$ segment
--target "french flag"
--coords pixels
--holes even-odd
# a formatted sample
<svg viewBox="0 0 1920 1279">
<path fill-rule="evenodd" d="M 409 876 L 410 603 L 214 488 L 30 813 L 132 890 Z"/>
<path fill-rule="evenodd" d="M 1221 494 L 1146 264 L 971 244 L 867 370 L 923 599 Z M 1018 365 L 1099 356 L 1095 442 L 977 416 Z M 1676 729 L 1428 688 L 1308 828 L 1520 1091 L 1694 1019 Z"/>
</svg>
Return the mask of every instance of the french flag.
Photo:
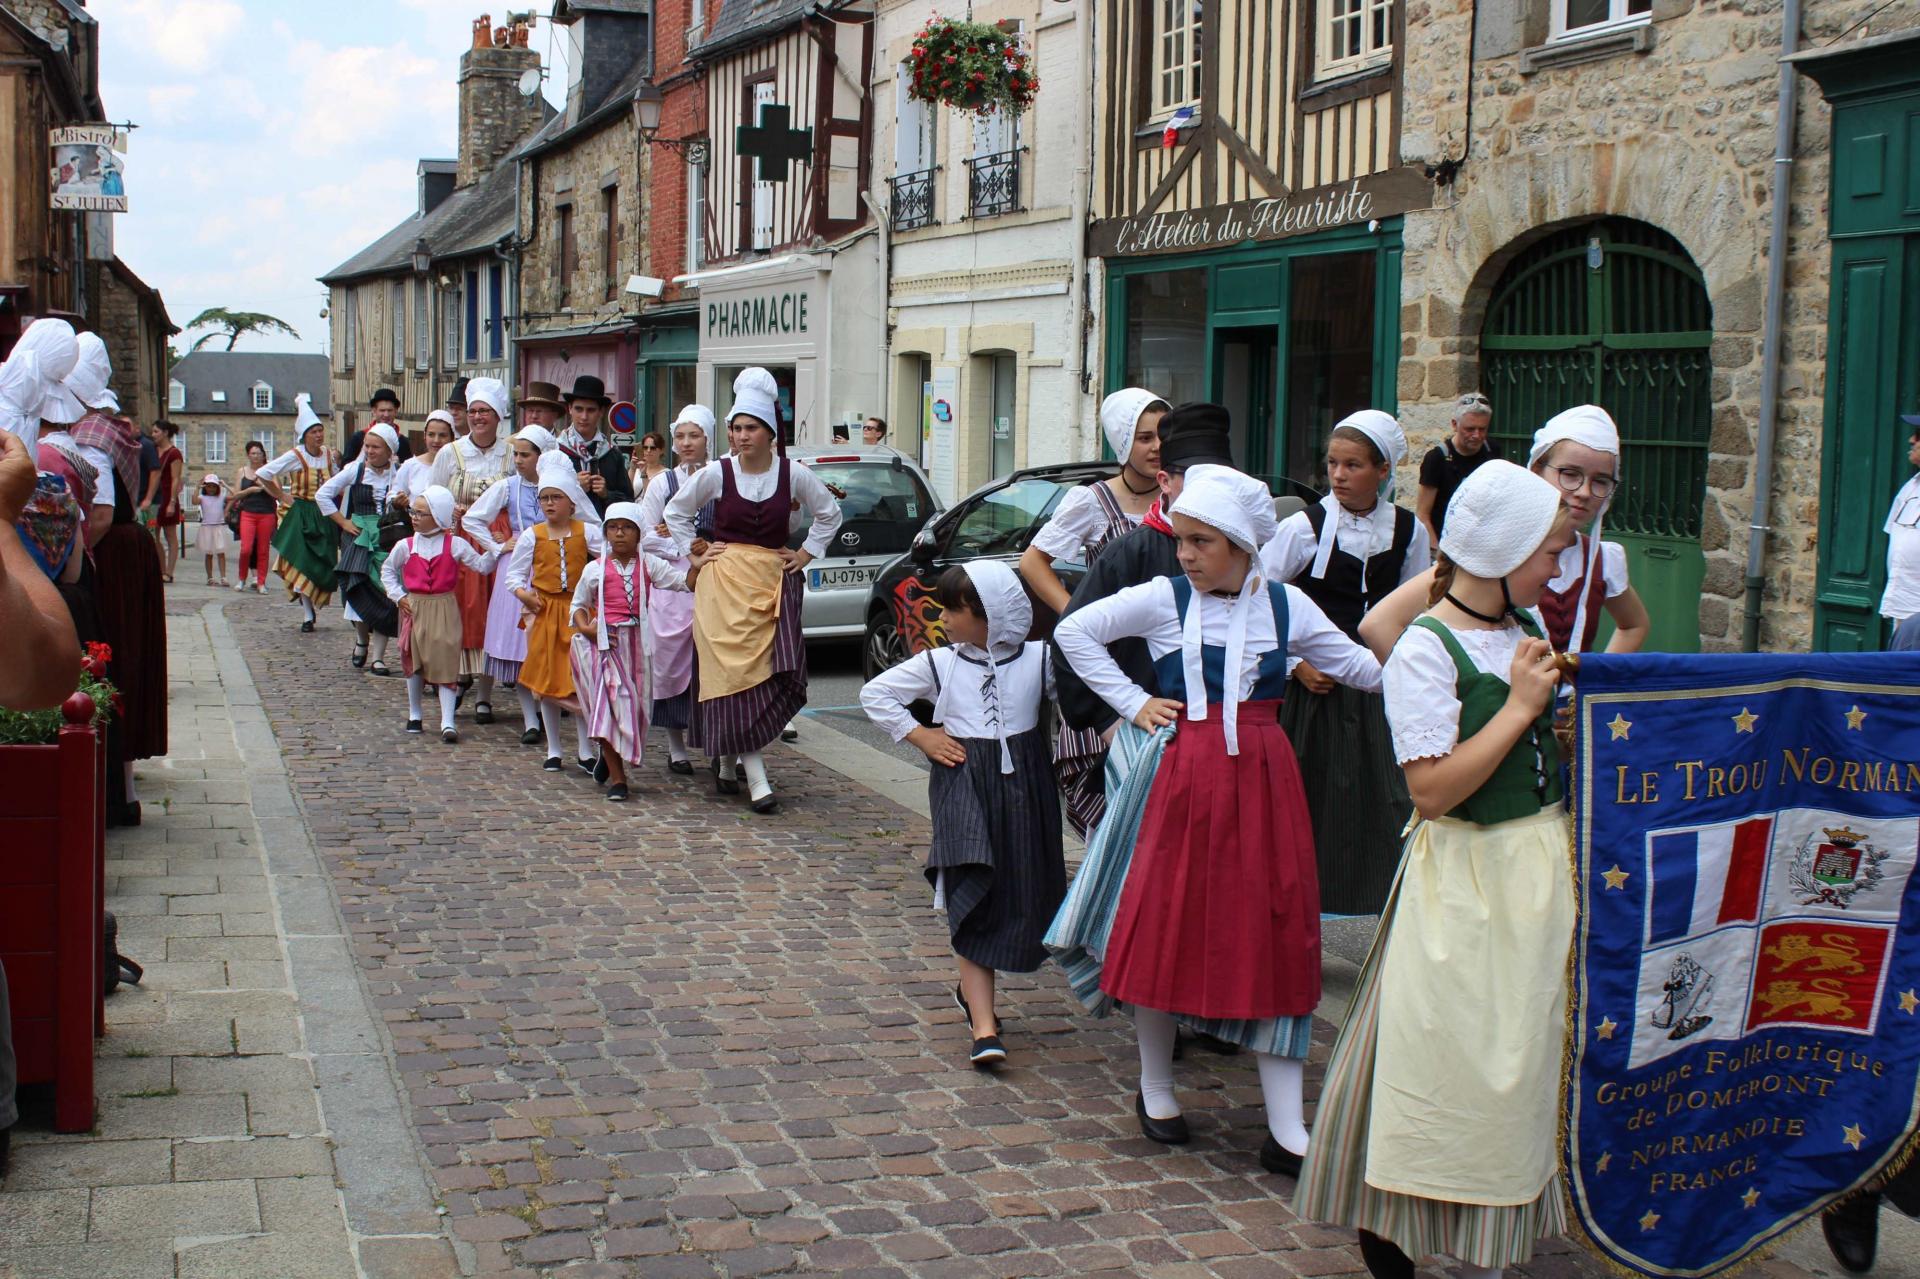
<svg viewBox="0 0 1920 1279">
<path fill-rule="evenodd" d="M 1725 924 L 1756 921 L 1758 917 L 1772 835 L 1772 817 L 1652 834 L 1648 842 L 1650 893 L 1648 939 L 1652 944 L 1694 936 Z"/>
<path fill-rule="evenodd" d="M 1167 122 L 1163 132 L 1163 149 L 1174 147 L 1177 143 L 1180 130 L 1190 125 L 1195 117 L 1194 109 L 1190 106 L 1184 106 L 1177 109 Z"/>
</svg>

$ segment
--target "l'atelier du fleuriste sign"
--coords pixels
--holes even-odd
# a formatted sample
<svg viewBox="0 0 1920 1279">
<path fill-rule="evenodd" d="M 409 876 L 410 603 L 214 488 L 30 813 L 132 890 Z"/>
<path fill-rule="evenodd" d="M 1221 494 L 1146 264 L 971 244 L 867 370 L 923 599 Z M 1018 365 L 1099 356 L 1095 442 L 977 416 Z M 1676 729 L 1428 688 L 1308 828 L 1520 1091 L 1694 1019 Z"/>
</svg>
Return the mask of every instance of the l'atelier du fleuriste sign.
<svg viewBox="0 0 1920 1279">
<path fill-rule="evenodd" d="M 1250 240 L 1267 240 L 1339 228 L 1430 206 L 1433 186 L 1418 170 L 1403 168 L 1309 191 L 1201 209 L 1095 221 L 1090 228 L 1090 251 L 1097 256 L 1131 256 L 1221 248 Z"/>
</svg>

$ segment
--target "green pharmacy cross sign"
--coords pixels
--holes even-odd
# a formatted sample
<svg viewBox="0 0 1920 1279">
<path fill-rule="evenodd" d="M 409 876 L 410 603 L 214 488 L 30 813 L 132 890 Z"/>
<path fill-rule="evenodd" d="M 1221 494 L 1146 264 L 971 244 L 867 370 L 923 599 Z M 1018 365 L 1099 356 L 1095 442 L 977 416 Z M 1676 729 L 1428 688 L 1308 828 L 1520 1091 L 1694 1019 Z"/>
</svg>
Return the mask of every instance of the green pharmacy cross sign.
<svg viewBox="0 0 1920 1279">
<path fill-rule="evenodd" d="M 812 155 L 812 130 L 808 128 L 792 129 L 790 108 L 783 104 L 761 104 L 758 127 L 741 125 L 736 128 L 736 149 L 739 155 L 757 160 L 756 180 L 782 183 L 788 180 L 790 162 L 809 163 Z"/>
</svg>

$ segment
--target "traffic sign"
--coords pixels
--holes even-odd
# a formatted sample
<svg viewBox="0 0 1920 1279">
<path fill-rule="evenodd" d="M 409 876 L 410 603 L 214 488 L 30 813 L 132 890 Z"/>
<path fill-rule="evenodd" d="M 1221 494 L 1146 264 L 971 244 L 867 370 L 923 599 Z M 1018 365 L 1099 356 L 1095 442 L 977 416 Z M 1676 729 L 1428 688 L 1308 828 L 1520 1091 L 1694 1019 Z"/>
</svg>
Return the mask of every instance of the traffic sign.
<svg viewBox="0 0 1920 1279">
<path fill-rule="evenodd" d="M 624 436 L 631 435 L 637 428 L 637 414 L 634 404 L 621 400 L 610 407 L 608 419 L 609 427 L 614 434 Z"/>
</svg>

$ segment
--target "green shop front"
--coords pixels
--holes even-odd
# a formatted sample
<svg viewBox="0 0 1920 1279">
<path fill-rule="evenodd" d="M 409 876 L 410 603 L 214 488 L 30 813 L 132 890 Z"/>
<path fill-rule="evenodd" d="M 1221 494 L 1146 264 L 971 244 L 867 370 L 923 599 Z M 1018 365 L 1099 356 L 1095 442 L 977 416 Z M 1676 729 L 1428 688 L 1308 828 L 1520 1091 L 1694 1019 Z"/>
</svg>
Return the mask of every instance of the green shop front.
<svg viewBox="0 0 1920 1279">
<path fill-rule="evenodd" d="M 1235 455 L 1242 468 L 1266 479 L 1278 494 L 1297 484 L 1322 489 L 1322 457 L 1332 425 L 1360 407 L 1396 411 L 1401 273 L 1400 217 L 1379 215 L 1371 200 L 1347 204 L 1325 220 L 1335 224 L 1270 239 L 1246 238 L 1254 211 L 1228 206 L 1160 221 L 1129 219 L 1093 224 L 1093 242 L 1106 267 L 1104 389 L 1144 386 L 1175 404 L 1199 399 L 1224 404 L 1231 413 Z M 1186 251 L 1131 254 L 1129 250 L 1177 242 Z"/>
<path fill-rule="evenodd" d="M 687 301 L 646 307 L 639 322 L 635 385 L 638 393 L 637 412 L 640 432 L 656 431 L 668 439 L 668 428 L 681 408 L 699 401 L 696 378 L 699 347 L 697 302 Z"/>
<path fill-rule="evenodd" d="M 1797 54 L 1791 61 L 1818 84 L 1832 109 L 1831 185 L 1827 207 L 1831 254 L 1814 644 L 1817 649 L 1853 651 L 1881 649 L 1890 636 L 1877 608 L 1885 585 L 1887 541 L 1884 526 L 1893 497 L 1910 472 L 1905 459 L 1910 431 L 1900 415 L 1920 413 L 1920 27 Z"/>
</svg>

